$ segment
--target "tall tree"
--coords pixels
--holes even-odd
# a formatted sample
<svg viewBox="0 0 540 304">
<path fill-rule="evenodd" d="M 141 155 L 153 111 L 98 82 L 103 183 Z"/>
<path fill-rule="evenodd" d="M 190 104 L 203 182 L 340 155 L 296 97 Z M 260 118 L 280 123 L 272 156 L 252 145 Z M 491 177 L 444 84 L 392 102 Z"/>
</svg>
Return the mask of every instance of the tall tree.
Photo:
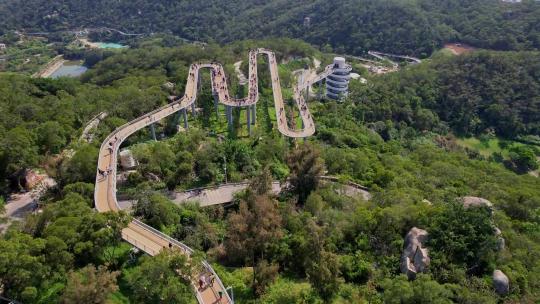
<svg viewBox="0 0 540 304">
<path fill-rule="evenodd" d="M 141 195 L 134 207 L 134 215 L 137 216 L 142 217 L 146 223 L 160 230 L 164 226 L 171 225 L 177 223 L 180 218 L 178 214 L 178 207 L 175 205 L 166 197 L 160 194 L 154 193 L 150 193 Z"/>
<path fill-rule="evenodd" d="M 247 261 L 255 265 L 257 261 L 264 258 L 270 246 L 275 242 L 283 235 L 282 228 L 282 220 L 280 215 L 276 206 L 276 202 L 266 195 L 260 196 L 249 195 L 246 199 L 240 202 L 239 210 L 230 214 L 228 218 L 227 233 L 227 237 L 225 241 L 225 247 L 229 256 L 234 258 L 237 262 Z"/>
<path fill-rule="evenodd" d="M 317 188 L 319 184 L 319 177 L 324 173 L 324 165 L 322 159 L 321 160 L 319 151 L 315 146 L 305 143 L 290 152 L 287 158 L 287 162 L 291 172 L 289 180 L 292 190 L 297 194 L 299 203 L 303 204 L 311 192 Z"/>
<path fill-rule="evenodd" d="M 264 294 L 267 288 L 270 284 L 274 282 L 274 281 L 278 275 L 279 266 L 276 264 L 269 264 L 266 260 L 262 260 L 257 263 L 254 269 L 254 277 L 253 288 L 256 295 L 260 296 Z"/>
<path fill-rule="evenodd" d="M 307 224 L 308 238 L 309 238 L 305 244 L 304 253 L 304 265 L 307 277 L 312 284 L 323 298 L 327 300 L 331 299 L 337 291 L 342 280 L 340 276 L 340 265 L 338 255 L 327 249 L 327 240 L 324 234 L 324 227 L 320 227 L 312 220 L 308 220 Z"/>
<path fill-rule="evenodd" d="M 272 189 L 272 185 L 273 181 L 272 176 L 268 167 L 265 167 L 260 174 L 254 177 L 251 182 L 250 185 L 249 189 L 252 191 L 257 195 L 264 195 L 269 193 Z"/>
<path fill-rule="evenodd" d="M 60 181 L 64 184 L 79 182 L 94 182 L 96 171 L 96 167 L 99 150 L 95 147 L 91 145 L 85 145 L 76 151 L 71 159 L 64 161 L 61 167 L 60 176 Z"/>
<path fill-rule="evenodd" d="M 97 268 L 92 265 L 88 265 L 77 272 L 71 271 L 68 275 L 66 288 L 61 299 L 63 303 L 69 304 L 74 303 L 92 303 L 99 304 L 106 303 L 108 296 L 113 292 L 118 290 L 116 283 L 117 278 L 120 273 L 119 271 L 109 272 L 105 266 L 100 266 Z"/>
<path fill-rule="evenodd" d="M 492 266 L 490 264 L 494 262 L 494 252 L 496 248 L 496 240 L 494 234 L 495 230 L 492 222 L 491 211 L 488 207 L 474 207 L 464 208 L 463 204 L 459 203 L 452 203 L 445 206 L 444 211 L 439 214 L 435 217 L 429 230 L 430 236 L 428 244 L 432 249 L 431 253 L 433 263 L 440 263 L 441 268 L 449 267 L 452 263 L 466 267 L 469 273 L 476 274 L 482 274 Z"/>
<path fill-rule="evenodd" d="M 17 127 L 12 129 L 6 133 L 4 138 L 0 139 L 0 178 L 10 178 L 14 176 L 14 174 L 28 168 L 36 165 L 38 161 L 38 155 L 32 132 L 22 127 Z M 21 183 L 19 179 L 22 175 L 17 173 L 18 177 L 15 184 L 21 188 Z"/>
<path fill-rule="evenodd" d="M 191 285 L 190 278 L 194 271 L 192 265 L 185 255 L 175 251 L 165 250 L 158 255 L 153 257 L 143 257 L 140 266 L 136 267 L 126 275 L 126 282 L 130 289 L 134 302 L 139 303 L 191 303 L 193 296 L 191 292 Z"/>
</svg>

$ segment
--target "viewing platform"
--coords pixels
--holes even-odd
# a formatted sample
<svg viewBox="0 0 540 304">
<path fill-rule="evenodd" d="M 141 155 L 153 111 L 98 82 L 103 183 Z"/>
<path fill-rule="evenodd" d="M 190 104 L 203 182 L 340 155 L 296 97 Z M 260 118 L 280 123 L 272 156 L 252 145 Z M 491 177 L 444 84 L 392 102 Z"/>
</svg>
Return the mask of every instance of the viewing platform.
<svg viewBox="0 0 540 304">
<path fill-rule="evenodd" d="M 332 68 L 332 72 L 326 79 L 326 96 L 331 99 L 340 100 L 348 95 L 348 87 L 351 76 L 352 67 L 346 63 L 345 58 L 341 57 L 335 57 L 334 62 Z"/>
</svg>

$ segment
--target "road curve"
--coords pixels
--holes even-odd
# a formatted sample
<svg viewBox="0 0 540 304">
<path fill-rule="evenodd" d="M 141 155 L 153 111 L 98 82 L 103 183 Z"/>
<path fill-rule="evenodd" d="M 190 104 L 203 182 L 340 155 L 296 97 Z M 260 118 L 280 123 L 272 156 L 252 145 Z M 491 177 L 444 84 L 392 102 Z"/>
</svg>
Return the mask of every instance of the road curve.
<svg viewBox="0 0 540 304">
<path fill-rule="evenodd" d="M 196 100 L 200 69 L 207 68 L 211 70 L 212 90 L 222 104 L 233 107 L 242 107 L 254 105 L 259 101 L 257 70 L 257 54 L 267 55 L 272 81 L 272 85 L 279 131 L 286 136 L 296 138 L 311 136 L 315 131 L 313 119 L 301 92 L 313 83 L 321 80 L 332 72 L 332 66 L 328 66 L 323 73 L 294 87 L 294 95 L 304 127 L 303 129 L 290 128 L 287 123 L 275 54 L 271 50 L 261 49 L 249 51 L 249 71 L 248 96 L 240 99 L 232 98 L 228 92 L 226 77 L 222 65 L 218 63 L 197 63 L 190 66 L 184 97 L 173 99 L 171 103 L 155 110 L 131 121 L 118 128 L 104 140 L 101 146 L 99 154 L 94 197 L 97 212 L 116 212 L 120 210 L 116 196 L 116 177 L 119 148 L 124 140 L 137 131 L 192 105 Z M 176 249 L 189 256 L 193 251 L 185 245 L 135 219 L 122 232 L 122 238 L 151 256 L 157 255 L 163 248 L 171 248 Z M 192 278 L 192 283 L 199 303 L 232 303 L 222 283 L 210 265 L 204 261 L 201 273 Z M 198 287 L 200 275 L 213 275 L 217 281 L 213 285 L 202 290 Z"/>
</svg>

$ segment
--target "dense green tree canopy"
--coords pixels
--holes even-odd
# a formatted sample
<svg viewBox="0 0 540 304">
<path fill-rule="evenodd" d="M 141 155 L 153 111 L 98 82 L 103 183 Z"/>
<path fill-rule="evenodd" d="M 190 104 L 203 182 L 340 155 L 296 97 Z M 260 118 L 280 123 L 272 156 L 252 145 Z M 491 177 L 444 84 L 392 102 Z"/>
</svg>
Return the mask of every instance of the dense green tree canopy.
<svg viewBox="0 0 540 304">
<path fill-rule="evenodd" d="M 321 46 L 330 45 L 338 52 L 361 53 L 371 50 L 422 55 L 428 55 L 444 41 L 462 41 L 480 47 L 508 50 L 540 48 L 540 32 L 537 21 L 540 13 L 540 5 L 534 1 L 512 4 L 487 0 L 464 1 L 454 0 L 423 1 L 400 0 L 348 0 L 337 3 L 322 0 L 312 1 L 253 1 L 237 0 L 224 2 L 219 0 L 205 1 L 101 1 L 89 3 L 78 0 L 65 1 L 60 4 L 42 0 L 26 1 L 22 6 L 18 1 L 10 0 L 0 4 L 0 26 L 3 30 L 14 29 L 26 29 L 31 32 L 73 30 L 83 27 L 94 28 L 109 27 L 132 33 L 145 33 L 168 32 L 190 39 L 208 41 L 228 42 L 241 39 L 281 36 L 300 38 Z"/>
<path fill-rule="evenodd" d="M 11 226 L 0 238 L 0 281 L 3 296 L 28 303 L 55 303 L 78 296 L 91 296 L 95 286 L 107 287 L 97 300 L 137 303 L 183 303 L 195 301 L 188 278 L 203 251 L 227 286 L 233 286 L 238 303 L 459 303 L 534 302 L 540 295 L 539 223 L 540 189 L 538 178 L 528 174 L 516 174 L 504 166 L 508 162 L 534 170 L 535 145 L 511 143 L 500 154 L 504 161 L 482 156 L 462 148 L 452 133 L 520 139 L 537 134 L 538 54 L 531 52 L 480 52 L 458 58 L 436 55 L 424 64 L 406 67 L 392 75 L 369 78 L 366 86 L 351 81 L 351 95 L 344 103 L 309 101 L 318 132 L 304 143 L 282 138 L 272 126 L 273 106 L 267 68 L 261 68 L 261 97 L 255 134 L 249 138 L 240 122 L 230 133 L 224 121 L 190 116 L 190 131 L 176 133 L 173 118 L 155 124 L 160 141 L 150 140 L 149 130 L 141 130 L 127 139 L 122 148 L 129 147 L 141 164 L 118 187 L 118 196 L 137 199 L 132 215 L 193 247 L 198 252 L 192 260 L 167 251 L 153 258 L 142 256 L 121 240 L 121 230 L 131 219 L 125 213 L 99 214 L 92 209 L 97 152 L 103 138 L 119 125 L 164 103 L 171 92 L 162 86 L 167 80 L 176 84 L 174 95 L 182 92 L 189 63 L 200 60 L 224 61 L 228 74 L 234 61 L 244 59 L 248 48 L 265 45 L 276 49 L 282 74 L 288 74 L 309 62 L 302 57 L 332 58 L 299 41 L 283 39 L 261 41 L 243 41 L 222 48 L 214 44 L 165 48 L 142 41 L 139 48 L 118 52 L 97 64 L 80 80 L 43 80 L 8 74 L 0 74 L 0 154 L 2 194 L 17 190 L 12 178 L 22 169 L 40 167 L 61 183 L 42 197 L 40 211 Z M 399 266 L 404 237 L 412 226 L 428 230 L 432 238 L 427 244 L 432 261 L 426 273 L 409 282 L 400 272 Z M 225 181 L 247 182 L 249 189 L 236 194 L 232 202 L 219 206 L 200 207 L 196 203 L 180 204 L 170 201 L 174 191 L 217 185 Z M 110 114 L 98 127 L 93 143 L 79 143 L 78 135 L 87 121 L 102 110 Z M 501 298 L 494 293 L 490 276 L 494 267 L 504 270 L 511 282 L 510 294 Z M 481 196 L 493 202 L 493 210 L 467 209 L 455 203 L 460 196 Z M 207 77 L 198 105 L 202 109 L 212 103 Z M 500 251 L 495 250 L 494 226 L 500 228 L 506 247 Z M 281 180 L 283 191 L 278 194 L 271 192 L 270 180 Z M 337 183 L 317 179 L 320 174 L 336 176 Z M 84 279 L 102 273 L 106 284 Z M 345 182 L 352 181 L 368 188 L 352 187 Z M 290 95 L 290 87 L 283 85 L 284 94 Z M 117 277 L 118 290 L 110 283 Z M 86 293 L 75 294 L 79 285 Z"/>
<path fill-rule="evenodd" d="M 452 57 L 438 56 L 430 62 L 406 69 L 401 73 L 386 75 L 367 86 L 358 86 L 351 89 L 350 101 L 360 102 L 355 114 L 359 120 L 374 123 L 373 128 L 384 132 L 385 140 L 392 136 L 388 132 L 388 122 L 393 122 L 396 126 L 405 125 L 420 130 L 432 130 L 444 132 L 448 125 L 458 134 L 473 135 L 493 132 L 504 137 L 514 138 L 519 135 L 533 134 L 540 135 L 538 99 L 540 95 L 540 54 L 535 52 L 508 53 L 498 52 L 478 52 L 463 56 Z"/>
</svg>

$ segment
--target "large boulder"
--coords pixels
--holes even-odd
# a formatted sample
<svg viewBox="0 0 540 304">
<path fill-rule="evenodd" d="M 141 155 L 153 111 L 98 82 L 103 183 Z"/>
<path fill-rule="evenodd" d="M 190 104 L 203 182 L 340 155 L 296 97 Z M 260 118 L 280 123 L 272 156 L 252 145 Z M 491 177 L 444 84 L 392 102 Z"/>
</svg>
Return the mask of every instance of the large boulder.
<svg viewBox="0 0 540 304">
<path fill-rule="evenodd" d="M 495 227 L 495 235 L 497 238 L 497 250 L 500 251 L 504 250 L 505 248 L 505 240 L 502 235 L 502 231 L 497 227 Z"/>
<path fill-rule="evenodd" d="M 489 208 L 490 211 L 493 212 L 493 205 L 489 200 L 479 197 L 469 196 L 465 196 L 460 199 L 465 209 L 473 207 L 485 207 Z M 505 241 L 503 237 L 502 238 L 502 233 L 500 229 L 498 227 L 494 226 L 495 231 L 495 235 L 497 238 L 497 247 L 498 251 L 500 251 L 504 250 L 505 246 Z"/>
<path fill-rule="evenodd" d="M 493 273 L 493 284 L 496 291 L 498 295 L 504 295 L 508 293 L 509 291 L 509 280 L 507 276 L 500 270 L 496 269 Z"/>
<path fill-rule="evenodd" d="M 416 274 L 425 271 L 430 263 L 430 259 L 428 253 L 428 249 L 424 247 L 428 237 L 428 231 L 414 227 L 413 227 L 405 237 L 404 248 L 401 258 L 400 268 L 402 273 L 405 273 L 411 280 L 416 278 Z"/>
<path fill-rule="evenodd" d="M 474 207 L 480 207 L 485 206 L 491 209 L 493 208 L 493 204 L 488 200 L 483 198 L 471 196 L 466 196 L 461 198 L 462 203 L 465 208 Z"/>
<path fill-rule="evenodd" d="M 133 154 L 130 149 L 126 149 L 121 151 L 120 150 L 119 156 L 120 154 L 120 163 L 121 167 L 125 170 L 135 169 L 138 165 L 138 161 L 134 158 Z"/>
</svg>

